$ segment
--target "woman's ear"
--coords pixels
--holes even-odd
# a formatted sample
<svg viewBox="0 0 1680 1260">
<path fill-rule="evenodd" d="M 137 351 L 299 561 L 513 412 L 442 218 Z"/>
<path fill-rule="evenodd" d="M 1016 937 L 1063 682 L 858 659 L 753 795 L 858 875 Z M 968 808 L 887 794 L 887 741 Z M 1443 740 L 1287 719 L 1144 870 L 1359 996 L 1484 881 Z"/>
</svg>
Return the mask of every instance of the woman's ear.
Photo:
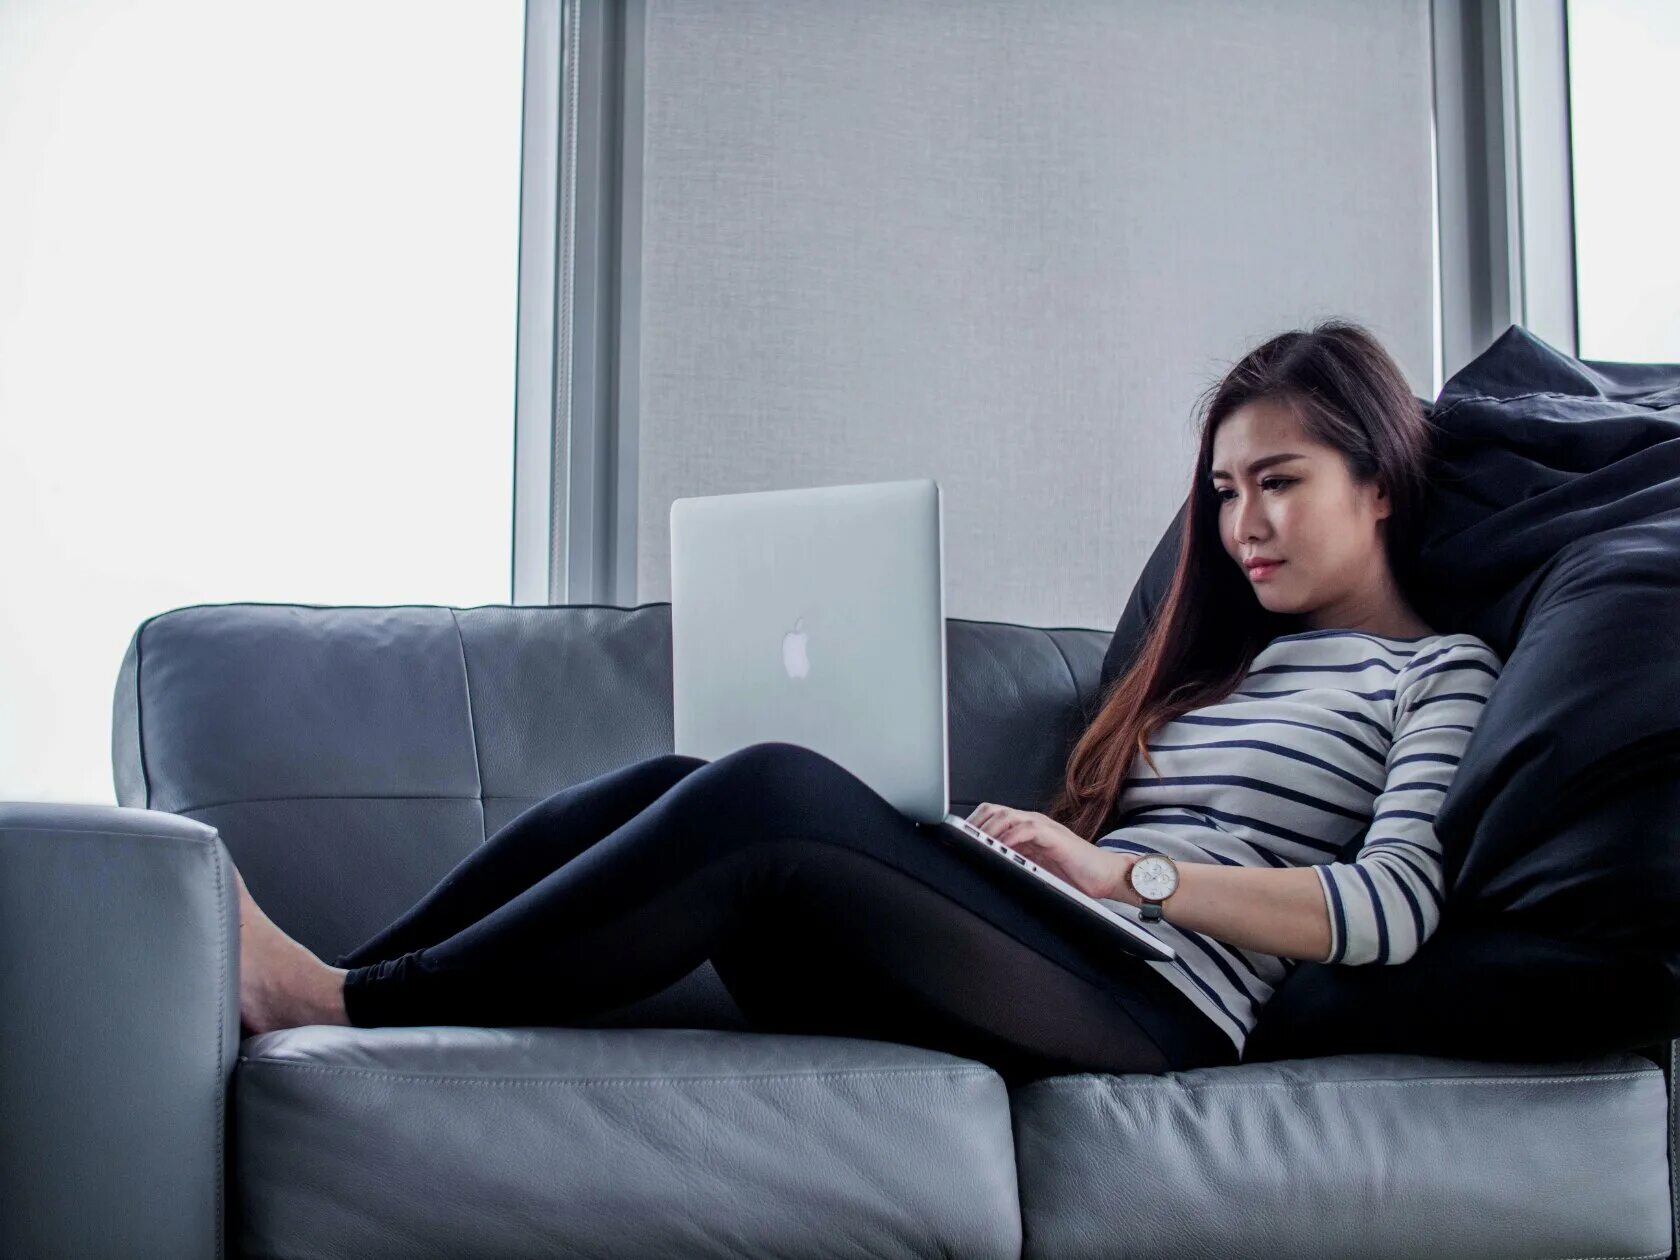
<svg viewBox="0 0 1680 1260">
<path fill-rule="evenodd" d="M 1379 521 L 1386 518 L 1391 514 L 1393 505 L 1392 500 L 1385 485 L 1380 479 L 1372 483 L 1374 487 L 1373 502 L 1375 517 Z"/>
</svg>

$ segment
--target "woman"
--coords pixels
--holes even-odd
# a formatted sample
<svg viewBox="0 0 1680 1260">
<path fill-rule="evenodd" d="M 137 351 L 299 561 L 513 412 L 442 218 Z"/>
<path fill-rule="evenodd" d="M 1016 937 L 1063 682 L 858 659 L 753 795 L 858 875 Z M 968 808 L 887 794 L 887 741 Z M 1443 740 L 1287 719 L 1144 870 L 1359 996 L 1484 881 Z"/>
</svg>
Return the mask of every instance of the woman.
<svg viewBox="0 0 1680 1260">
<path fill-rule="evenodd" d="M 248 1033 L 301 1024 L 578 1025 L 676 982 L 708 958 L 756 1029 L 881 1038 L 942 1049 L 990 1063 L 1012 1080 L 1066 1071 L 1155 1072 L 1238 1062 L 1259 1008 L 1298 960 L 1402 963 L 1436 928 L 1445 891 L 1434 816 L 1502 663 L 1479 638 L 1432 630 L 1405 596 L 1428 454 L 1429 425 L 1396 364 L 1365 329 L 1334 321 L 1274 337 L 1248 354 L 1209 392 L 1176 573 L 1131 669 L 1116 680 L 1077 746 L 1048 814 L 982 802 L 970 821 L 1093 896 L 1142 907 L 1145 893 L 1164 899 L 1154 930 L 1178 949 L 1173 963 L 1115 954 L 1069 924 L 1077 909 L 1029 905 L 982 864 L 932 838 L 844 768 L 814 751 L 786 743 L 757 744 L 712 761 L 666 754 L 564 788 L 505 825 L 392 925 L 330 966 L 283 934 L 241 888 L 241 1014 Z M 1131 867 L 1147 853 L 1178 883 L 1129 882 Z M 1364 832 L 1356 861 L 1338 861 Z"/>
</svg>

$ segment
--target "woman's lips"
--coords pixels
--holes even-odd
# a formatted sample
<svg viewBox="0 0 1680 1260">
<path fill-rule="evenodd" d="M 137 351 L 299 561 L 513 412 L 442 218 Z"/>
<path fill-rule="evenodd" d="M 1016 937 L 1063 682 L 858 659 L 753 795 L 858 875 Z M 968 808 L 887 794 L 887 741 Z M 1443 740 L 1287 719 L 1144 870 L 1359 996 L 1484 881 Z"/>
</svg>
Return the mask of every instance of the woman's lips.
<svg viewBox="0 0 1680 1260">
<path fill-rule="evenodd" d="M 1246 569 L 1251 581 L 1260 581 L 1269 579 L 1282 564 L 1287 562 L 1279 561 L 1272 563 L 1255 566 Z"/>
</svg>

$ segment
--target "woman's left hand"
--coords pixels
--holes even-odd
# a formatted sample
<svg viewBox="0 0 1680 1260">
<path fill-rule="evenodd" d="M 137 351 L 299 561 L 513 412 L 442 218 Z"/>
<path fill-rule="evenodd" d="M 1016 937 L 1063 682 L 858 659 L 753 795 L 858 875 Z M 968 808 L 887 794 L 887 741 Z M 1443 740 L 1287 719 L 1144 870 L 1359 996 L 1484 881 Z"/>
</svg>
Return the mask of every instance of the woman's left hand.
<svg viewBox="0 0 1680 1260">
<path fill-rule="evenodd" d="M 1133 855 L 1103 849 L 1041 813 L 982 802 L 969 817 L 967 821 L 1093 898 L 1129 901 L 1126 879 Z"/>
</svg>

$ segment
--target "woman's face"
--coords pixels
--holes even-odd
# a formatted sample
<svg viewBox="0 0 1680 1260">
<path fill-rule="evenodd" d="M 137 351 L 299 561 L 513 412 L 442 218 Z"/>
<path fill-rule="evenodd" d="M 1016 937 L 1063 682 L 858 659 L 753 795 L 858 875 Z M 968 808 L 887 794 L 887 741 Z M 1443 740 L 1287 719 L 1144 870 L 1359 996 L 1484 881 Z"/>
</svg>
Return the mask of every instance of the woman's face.
<svg viewBox="0 0 1680 1260">
<path fill-rule="evenodd" d="M 1211 480 L 1223 546 L 1265 608 L 1276 613 L 1302 616 L 1309 628 L 1367 628 L 1395 622 L 1396 604 L 1378 522 L 1390 514 L 1391 500 L 1375 485 L 1356 484 L 1340 451 L 1309 439 L 1290 409 L 1272 400 L 1256 400 L 1236 410 L 1218 425 L 1212 449 Z M 1250 571 L 1244 563 L 1257 556 L 1283 562 L 1272 568 Z M 1251 467 L 1257 461 L 1269 461 L 1264 468 Z"/>
</svg>

